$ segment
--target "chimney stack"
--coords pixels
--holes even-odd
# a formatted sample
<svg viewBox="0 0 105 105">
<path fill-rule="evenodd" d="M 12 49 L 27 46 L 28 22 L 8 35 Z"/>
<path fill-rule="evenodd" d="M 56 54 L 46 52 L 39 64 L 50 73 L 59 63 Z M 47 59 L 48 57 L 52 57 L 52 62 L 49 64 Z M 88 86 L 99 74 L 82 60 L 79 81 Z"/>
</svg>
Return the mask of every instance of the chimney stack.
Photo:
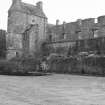
<svg viewBox="0 0 105 105">
<path fill-rule="evenodd" d="M 82 20 L 81 19 L 77 19 L 78 26 L 79 24 L 81 27 L 82 23 Z"/>
<path fill-rule="evenodd" d="M 21 2 L 21 0 L 12 0 L 12 4 L 16 4 Z"/>
<path fill-rule="evenodd" d="M 42 1 L 40 1 L 36 3 L 37 7 L 42 10 L 43 9 L 43 5 Z"/>
<path fill-rule="evenodd" d="M 56 26 L 59 25 L 59 20 L 57 18 L 56 22 Z"/>
<path fill-rule="evenodd" d="M 65 29 L 66 22 L 64 20 L 63 23 L 63 28 Z"/>
</svg>

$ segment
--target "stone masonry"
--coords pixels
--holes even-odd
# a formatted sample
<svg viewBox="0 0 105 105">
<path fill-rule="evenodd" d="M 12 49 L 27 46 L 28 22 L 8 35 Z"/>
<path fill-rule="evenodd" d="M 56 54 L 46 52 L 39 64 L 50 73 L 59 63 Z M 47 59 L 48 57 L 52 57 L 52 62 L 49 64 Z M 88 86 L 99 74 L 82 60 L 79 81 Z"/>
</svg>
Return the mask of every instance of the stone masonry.
<svg viewBox="0 0 105 105">
<path fill-rule="evenodd" d="M 47 34 L 48 38 L 47 36 L 48 43 L 45 45 L 47 45 L 49 49 L 54 49 L 49 52 L 54 53 L 56 53 L 60 51 L 61 51 L 61 54 L 66 55 L 68 54 L 69 50 L 69 49 L 73 49 L 74 47 L 75 52 L 81 51 L 93 50 L 95 51 L 96 50 L 102 52 L 100 53 L 104 53 L 105 52 L 104 49 L 105 30 L 105 16 L 101 16 L 95 19 L 96 18 L 88 18 L 83 20 L 81 19 L 76 20 L 78 21 L 68 23 L 64 22 L 62 23 L 64 24 L 59 24 L 59 20 L 56 20 L 56 25 L 50 24 L 47 25 Z M 78 46 L 76 47 L 73 46 Z M 78 48 L 78 51 L 77 50 Z"/>
<path fill-rule="evenodd" d="M 47 18 L 43 11 L 43 6 L 42 2 L 37 2 L 36 5 L 33 5 L 24 3 L 20 0 L 12 0 L 12 4 L 9 10 L 8 11 L 8 20 L 7 37 L 8 49 L 8 53 L 7 58 L 9 59 L 17 55 L 17 54 L 21 56 L 21 55 L 25 54 L 26 55 L 34 55 L 36 51 L 40 50 L 41 43 L 46 40 L 46 30 Z"/>
<path fill-rule="evenodd" d="M 97 37 L 105 37 L 105 16 L 101 16 L 96 19 L 94 18 L 83 19 L 85 20 L 79 19 L 77 21 L 68 23 L 64 22 L 62 23 L 64 24 L 59 24 L 59 22 L 57 19 L 56 24 L 57 25 L 52 25 L 52 27 L 48 25 L 49 28 L 47 28 L 47 33 L 50 39 L 48 39 L 52 42 L 63 41 L 72 40 L 72 41 L 84 39 L 89 39 Z"/>
</svg>

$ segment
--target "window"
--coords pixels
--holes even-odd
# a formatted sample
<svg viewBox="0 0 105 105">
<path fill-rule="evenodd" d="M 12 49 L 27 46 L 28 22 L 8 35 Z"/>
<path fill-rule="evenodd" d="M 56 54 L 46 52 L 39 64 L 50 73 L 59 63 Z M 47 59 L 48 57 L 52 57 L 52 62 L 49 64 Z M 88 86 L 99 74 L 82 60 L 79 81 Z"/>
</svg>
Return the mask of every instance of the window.
<svg viewBox="0 0 105 105">
<path fill-rule="evenodd" d="M 34 18 L 32 21 L 33 22 L 35 22 Z"/>
<path fill-rule="evenodd" d="M 64 32 L 62 35 L 62 39 L 66 39 L 66 34 Z"/>
<path fill-rule="evenodd" d="M 79 34 L 78 37 L 79 40 L 83 39 L 82 38 L 81 34 Z"/>
<path fill-rule="evenodd" d="M 96 17 L 94 21 L 96 23 L 98 23 L 98 19 Z"/>
<path fill-rule="evenodd" d="M 98 30 L 94 30 L 94 38 L 97 38 L 98 36 Z"/>
<path fill-rule="evenodd" d="M 52 35 L 49 35 L 49 41 L 52 41 Z"/>
<path fill-rule="evenodd" d="M 64 39 L 66 39 L 66 34 L 64 34 Z"/>
</svg>

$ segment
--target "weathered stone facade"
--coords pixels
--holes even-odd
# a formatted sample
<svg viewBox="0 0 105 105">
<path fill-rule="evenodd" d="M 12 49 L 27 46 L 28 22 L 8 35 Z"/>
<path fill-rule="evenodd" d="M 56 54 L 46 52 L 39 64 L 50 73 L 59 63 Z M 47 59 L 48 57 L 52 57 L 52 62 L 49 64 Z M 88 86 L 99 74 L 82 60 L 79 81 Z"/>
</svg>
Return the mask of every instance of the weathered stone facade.
<svg viewBox="0 0 105 105">
<path fill-rule="evenodd" d="M 85 20 L 78 19 L 76 22 L 67 23 L 63 22 L 63 24 L 59 24 L 59 22 L 57 19 L 56 24 L 57 25 L 48 25 L 47 31 L 48 37 L 48 41 L 47 46 L 51 48 L 51 49 L 55 49 L 50 53 L 56 53 L 58 49 L 62 54 L 67 55 L 67 54 L 69 50 L 75 48 L 73 49 L 77 51 L 74 52 L 80 51 L 91 50 L 89 51 L 93 50 L 91 51 L 95 50 L 99 51 L 98 50 L 103 53 L 104 53 L 104 51 L 105 53 L 103 45 L 104 47 L 105 31 L 105 16 L 101 16 L 96 19 L 94 18 L 83 19 Z M 72 46 L 78 46 L 74 48 L 75 47 Z"/>
<path fill-rule="evenodd" d="M 48 36 L 51 36 L 49 37 L 53 39 L 52 40 L 50 39 L 52 42 L 56 42 L 62 40 L 71 40 L 73 41 L 83 39 L 90 39 L 96 37 L 104 37 L 105 35 L 105 16 L 101 16 L 96 19 L 94 18 L 83 19 L 85 20 L 79 19 L 75 22 L 67 23 L 63 22 L 65 23 L 59 25 L 58 22 L 58 20 L 56 24 L 57 25 L 54 25 L 47 30 Z M 96 21 L 97 19 L 97 23 Z"/>
<path fill-rule="evenodd" d="M 9 10 L 8 11 L 8 27 L 7 31 L 8 33 L 7 37 L 8 47 L 8 51 L 13 53 L 14 51 L 14 56 L 18 53 L 20 55 L 24 54 L 28 55 L 29 54 L 33 55 L 36 51 L 40 50 L 40 46 L 42 42 L 46 40 L 46 30 L 47 18 L 43 11 L 42 2 L 39 2 L 35 5 L 37 6 L 33 5 L 24 3 L 20 0 L 12 0 L 12 4 Z"/>
</svg>

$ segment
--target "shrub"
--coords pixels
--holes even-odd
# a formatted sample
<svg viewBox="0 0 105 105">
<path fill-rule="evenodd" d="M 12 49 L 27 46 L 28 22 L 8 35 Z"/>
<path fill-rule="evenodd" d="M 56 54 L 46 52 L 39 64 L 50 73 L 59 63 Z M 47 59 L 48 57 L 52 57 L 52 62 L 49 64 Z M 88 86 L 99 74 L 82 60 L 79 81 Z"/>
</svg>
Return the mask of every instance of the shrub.
<svg viewBox="0 0 105 105">
<path fill-rule="evenodd" d="M 24 57 L 26 58 L 23 57 L 21 58 L 14 58 L 8 61 L 9 60 L 1 60 L 0 63 L 0 72 L 3 73 L 9 74 L 18 72 L 25 73 L 32 71 L 35 71 L 36 69 L 37 64 L 38 66 L 39 61 L 31 57 Z"/>
<path fill-rule="evenodd" d="M 56 57 L 54 58 L 53 56 L 53 59 L 50 59 L 50 67 L 49 71 L 59 73 L 75 73 L 82 74 L 101 75 L 105 75 L 105 57 L 98 56 L 96 57 L 83 57 L 79 59 L 76 57 L 67 57 L 69 58 L 65 57 Z"/>
</svg>

